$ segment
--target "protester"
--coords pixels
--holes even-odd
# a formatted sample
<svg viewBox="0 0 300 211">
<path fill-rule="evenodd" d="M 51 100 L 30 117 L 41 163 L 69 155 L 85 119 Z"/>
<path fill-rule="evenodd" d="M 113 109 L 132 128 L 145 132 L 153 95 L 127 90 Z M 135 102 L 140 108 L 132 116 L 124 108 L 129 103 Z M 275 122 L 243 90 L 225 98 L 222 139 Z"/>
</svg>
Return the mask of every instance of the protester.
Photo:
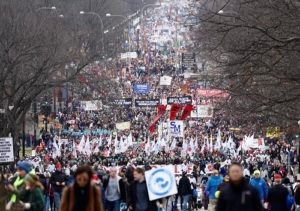
<svg viewBox="0 0 300 211">
<path fill-rule="evenodd" d="M 253 177 L 250 181 L 250 185 L 251 185 L 257 189 L 258 190 L 260 199 L 262 203 L 262 205 L 267 197 L 268 191 L 268 187 L 265 180 L 264 179 L 260 177 L 260 172 L 259 170 L 255 170 L 253 176 L 254 174 L 254 179 Z"/>
<path fill-rule="evenodd" d="M 104 211 L 104 209 L 101 200 L 101 194 L 100 190 L 96 185 L 92 183 L 93 172 L 90 166 L 80 166 L 76 171 L 74 175 L 75 179 L 75 183 L 72 185 L 64 189 L 60 209 L 60 211 Z"/>
<path fill-rule="evenodd" d="M 138 211 L 157 211 L 157 205 L 155 201 L 150 201 L 149 197 L 146 183 L 145 178 L 145 173 L 143 169 L 138 167 L 134 171 L 134 181 L 130 186 L 129 190 L 128 205 L 129 210 Z"/>
<path fill-rule="evenodd" d="M 288 190 L 281 184 L 282 178 L 283 177 L 279 174 L 275 174 L 274 177 L 274 186 L 270 188 L 267 198 L 268 206 L 264 208 L 267 208 L 271 211 L 291 211 L 288 209 L 287 202 L 287 198 L 289 194 Z"/>
<path fill-rule="evenodd" d="M 31 170 L 31 165 L 27 162 L 18 162 L 17 165 L 17 172 L 15 177 L 11 179 L 11 183 L 14 185 L 8 184 L 6 185 L 6 189 L 12 193 L 12 194 L 9 201 L 6 206 L 6 210 L 9 210 L 14 211 L 23 210 L 24 206 L 20 202 L 19 196 L 21 191 L 23 191 L 25 188 L 25 181 L 24 179 L 27 173 L 28 174 Z"/>
<path fill-rule="evenodd" d="M 54 199 L 55 207 L 55 211 L 59 211 L 60 203 L 62 195 L 62 191 L 63 189 L 66 185 L 67 181 L 67 177 L 65 173 L 63 172 L 62 171 L 62 165 L 59 163 L 57 163 L 56 166 L 56 171 L 51 175 L 50 180 L 50 184 L 52 185 L 54 193 Z"/>
<path fill-rule="evenodd" d="M 116 167 L 112 167 L 110 168 L 109 177 L 104 181 L 103 186 L 105 192 L 106 204 L 106 206 L 108 211 L 119 211 L 120 209 L 120 205 L 121 201 L 126 201 L 126 195 L 125 184 L 123 183 L 123 179 L 119 176 L 117 174 L 117 169 Z"/>
<path fill-rule="evenodd" d="M 245 182 L 243 175 L 243 169 L 241 164 L 233 162 L 229 168 L 229 183 L 223 187 L 217 202 L 216 211 L 261 211 L 263 210 L 261 202 L 258 191 L 252 186 Z"/>
<path fill-rule="evenodd" d="M 192 191 L 190 181 L 188 177 L 187 178 L 187 173 L 185 170 L 182 174 L 182 176 L 179 181 L 178 192 L 178 193 L 181 198 L 182 209 L 183 211 L 187 211 L 188 209 L 188 202 L 189 202 L 192 195 Z"/>
<path fill-rule="evenodd" d="M 217 200 L 215 195 L 218 190 L 219 185 L 222 184 L 223 180 L 223 179 L 219 174 L 218 170 L 213 170 L 213 174 L 208 181 L 206 185 L 206 192 L 208 193 L 209 197 L 210 210 L 213 211 L 215 210 L 215 205 L 216 207 Z"/>
<path fill-rule="evenodd" d="M 50 175 L 51 177 L 50 173 L 46 172 L 45 173 L 45 183 L 43 184 L 44 186 L 45 202 L 46 200 L 45 205 L 45 211 L 54 211 L 54 196 L 53 187 L 51 183 L 50 182 Z"/>
<path fill-rule="evenodd" d="M 44 186 L 40 183 L 38 176 L 30 173 L 25 176 L 24 180 L 26 185 L 25 190 L 20 191 L 20 200 L 22 205 L 24 206 L 25 210 L 32 211 L 44 211 L 45 199 L 43 193 Z"/>
</svg>

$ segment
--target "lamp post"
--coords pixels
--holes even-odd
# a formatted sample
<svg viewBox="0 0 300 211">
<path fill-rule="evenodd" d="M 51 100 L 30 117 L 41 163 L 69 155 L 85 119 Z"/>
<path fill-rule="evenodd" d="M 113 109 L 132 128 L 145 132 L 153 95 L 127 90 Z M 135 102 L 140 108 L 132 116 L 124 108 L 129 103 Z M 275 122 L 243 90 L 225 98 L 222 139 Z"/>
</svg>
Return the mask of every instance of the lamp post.
<svg viewBox="0 0 300 211">
<path fill-rule="evenodd" d="M 124 19 L 124 21 L 125 23 L 128 19 L 129 18 L 123 15 L 113 15 L 109 13 L 108 14 L 107 12 L 106 17 L 119 17 Z M 129 25 L 128 27 L 127 38 L 129 42 L 129 46 L 132 46 L 130 45 L 129 32 Z"/>
<path fill-rule="evenodd" d="M 101 39 L 102 51 L 102 55 L 104 55 L 104 33 L 105 35 L 103 21 L 101 17 L 98 13 L 94 12 L 90 12 L 80 11 L 80 14 L 83 15 L 89 15 L 96 16 L 100 22 L 101 24 L 101 30 L 102 34 Z"/>
<path fill-rule="evenodd" d="M 298 122 L 299 129 L 298 127 L 298 132 L 296 136 L 297 149 L 297 153 L 298 159 L 297 158 L 298 162 L 298 174 L 300 174 L 300 157 L 299 153 L 300 147 L 300 142 L 299 144 L 300 140 L 299 138 L 300 130 L 300 119 Z"/>
<path fill-rule="evenodd" d="M 41 7 L 37 9 L 36 8 L 36 12 L 38 12 L 42 10 L 49 10 L 56 11 L 57 13 L 57 8 L 54 6 L 50 7 Z M 58 17 L 63 18 L 64 16 L 65 15 L 62 14 L 58 15 Z"/>
<path fill-rule="evenodd" d="M 56 7 L 54 6 L 50 7 L 41 7 L 37 9 L 36 8 L 36 12 L 40 11 L 41 10 L 56 10 Z"/>
</svg>

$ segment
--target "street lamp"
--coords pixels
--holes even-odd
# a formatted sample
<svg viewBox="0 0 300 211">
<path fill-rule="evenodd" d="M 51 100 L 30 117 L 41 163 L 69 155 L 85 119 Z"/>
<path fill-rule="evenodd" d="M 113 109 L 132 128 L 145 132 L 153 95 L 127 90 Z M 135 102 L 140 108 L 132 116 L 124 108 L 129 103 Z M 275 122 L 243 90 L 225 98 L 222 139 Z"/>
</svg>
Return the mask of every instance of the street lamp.
<svg viewBox="0 0 300 211">
<path fill-rule="evenodd" d="M 56 7 L 54 6 L 50 7 L 41 7 L 36 10 L 36 11 L 45 10 L 56 10 Z"/>
<path fill-rule="evenodd" d="M 101 24 L 102 37 L 101 38 L 102 51 L 102 55 L 104 55 L 104 34 L 106 34 L 107 32 L 105 33 L 104 28 L 103 21 L 101 17 L 98 13 L 92 12 L 90 12 L 80 11 L 80 14 L 83 15 L 92 15 L 97 17 Z"/>
<path fill-rule="evenodd" d="M 36 8 L 36 12 L 38 12 L 42 10 L 49 10 L 56 11 L 57 14 L 57 8 L 54 6 L 51 7 L 41 7 L 37 9 Z M 57 16 L 60 18 L 64 18 L 64 16 L 65 15 L 61 14 Z"/>
</svg>

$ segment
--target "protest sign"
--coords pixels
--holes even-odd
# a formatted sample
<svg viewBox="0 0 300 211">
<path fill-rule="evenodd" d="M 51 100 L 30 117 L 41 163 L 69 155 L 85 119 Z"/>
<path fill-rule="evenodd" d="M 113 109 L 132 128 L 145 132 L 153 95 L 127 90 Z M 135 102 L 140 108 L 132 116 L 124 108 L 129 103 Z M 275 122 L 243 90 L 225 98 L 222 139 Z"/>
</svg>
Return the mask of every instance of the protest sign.
<svg viewBox="0 0 300 211">
<path fill-rule="evenodd" d="M 145 172 L 145 175 L 148 192 L 149 197 L 150 201 L 151 201 L 173 195 L 177 194 L 177 189 L 174 171 L 171 166 L 164 166 L 166 167 L 156 168 Z"/>
<path fill-rule="evenodd" d="M 146 94 L 150 92 L 150 86 L 147 84 L 135 84 L 133 87 L 134 94 L 135 93 L 142 94 Z"/>
<path fill-rule="evenodd" d="M 131 125 L 131 123 L 129 122 L 123 122 L 119 123 L 116 123 L 116 129 L 121 130 L 129 130 Z"/>
<path fill-rule="evenodd" d="M 185 96 L 181 97 L 168 97 L 167 99 L 167 103 L 168 105 L 173 104 L 192 104 L 192 96 Z"/>
<path fill-rule="evenodd" d="M 114 105 L 127 106 L 132 106 L 132 98 L 124 98 L 120 99 L 117 99 L 113 100 L 112 104 Z"/>
<path fill-rule="evenodd" d="M 170 121 L 169 124 L 168 130 L 169 132 L 169 136 L 172 137 L 183 137 L 184 135 L 184 130 L 183 132 L 184 128 L 183 121 L 175 120 L 174 121 Z"/>
<path fill-rule="evenodd" d="M 140 99 L 136 99 L 135 102 L 135 107 L 157 107 L 157 106 L 160 102 L 160 100 L 158 99 L 148 99 L 150 100 L 146 99 L 147 100 Z"/>
<path fill-rule="evenodd" d="M 160 77 L 160 85 L 163 85 L 170 86 L 172 81 L 172 77 L 168 76 L 164 76 Z"/>
<path fill-rule="evenodd" d="M 13 143 L 13 139 L 10 137 L 3 137 L 5 138 L 0 138 L 0 163 L 5 163 L 14 162 L 14 156 Z"/>
</svg>

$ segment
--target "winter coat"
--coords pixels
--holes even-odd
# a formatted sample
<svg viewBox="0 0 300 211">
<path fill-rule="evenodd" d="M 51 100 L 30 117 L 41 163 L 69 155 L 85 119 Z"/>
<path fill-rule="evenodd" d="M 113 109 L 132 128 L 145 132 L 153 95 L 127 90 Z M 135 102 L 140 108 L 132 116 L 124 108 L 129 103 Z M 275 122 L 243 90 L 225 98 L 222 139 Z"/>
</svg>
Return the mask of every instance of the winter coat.
<svg viewBox="0 0 300 211">
<path fill-rule="evenodd" d="M 64 182 L 66 186 L 67 184 L 67 178 L 66 174 L 60 171 L 56 171 L 51 175 L 50 180 L 50 182 L 52 185 L 54 192 L 62 192 L 62 191 L 64 187 L 65 186 L 59 185 L 57 185 L 56 182 L 62 183 Z"/>
<path fill-rule="evenodd" d="M 81 210 L 84 211 L 104 211 L 104 209 L 101 200 L 101 193 L 99 188 L 92 184 L 89 185 L 88 190 L 88 196 L 86 197 L 87 201 L 86 203 L 82 198 L 78 198 L 76 195 L 76 188 L 74 183 L 72 186 L 66 187 L 63 191 L 60 209 L 60 211 L 73 211 L 74 207 L 75 207 L 76 203 L 80 203 L 80 202 L 84 204 L 86 208 L 86 210 Z"/>
<path fill-rule="evenodd" d="M 254 187 L 250 185 L 243 179 L 239 185 L 235 185 L 231 183 L 230 182 L 223 187 L 218 200 L 216 208 L 216 211 L 262 211 L 262 204 L 260 200 L 258 192 Z"/>
<path fill-rule="evenodd" d="M 206 186 L 206 190 L 205 190 L 208 194 L 209 195 L 209 199 L 215 199 L 215 194 L 218 189 L 219 185 L 223 183 L 223 180 L 221 176 L 212 176 L 208 181 Z"/>
<path fill-rule="evenodd" d="M 20 192 L 20 200 L 25 203 L 30 203 L 30 209 L 25 209 L 28 211 L 43 211 L 44 209 L 44 204 L 45 204 L 43 192 L 40 188 L 36 187 L 35 189 L 31 190 L 24 190 Z"/>
<path fill-rule="evenodd" d="M 257 189 L 259 193 L 260 200 L 265 200 L 267 198 L 268 192 L 268 187 L 264 179 L 260 178 L 256 179 L 257 178 L 254 178 L 250 180 L 250 185 L 251 185 Z"/>
<path fill-rule="evenodd" d="M 282 185 L 278 184 L 280 185 L 275 185 L 271 188 L 270 189 L 268 193 L 267 200 L 269 203 L 269 205 L 270 211 L 289 211 L 287 205 L 286 200 L 289 193 L 287 189 Z"/>
<path fill-rule="evenodd" d="M 191 186 L 190 181 L 188 177 L 184 175 L 179 181 L 178 194 L 181 196 L 192 194 Z"/>
<path fill-rule="evenodd" d="M 128 206 L 132 207 L 132 210 L 135 210 L 136 203 L 137 197 L 137 183 L 139 182 L 135 181 L 129 186 L 128 199 Z M 149 196 L 147 197 L 149 202 L 150 206 L 148 211 L 157 211 L 157 208 L 156 201 L 150 201 Z M 147 194 L 145 195 L 148 195 L 148 191 Z M 145 180 L 144 183 L 146 183 Z"/>
</svg>

